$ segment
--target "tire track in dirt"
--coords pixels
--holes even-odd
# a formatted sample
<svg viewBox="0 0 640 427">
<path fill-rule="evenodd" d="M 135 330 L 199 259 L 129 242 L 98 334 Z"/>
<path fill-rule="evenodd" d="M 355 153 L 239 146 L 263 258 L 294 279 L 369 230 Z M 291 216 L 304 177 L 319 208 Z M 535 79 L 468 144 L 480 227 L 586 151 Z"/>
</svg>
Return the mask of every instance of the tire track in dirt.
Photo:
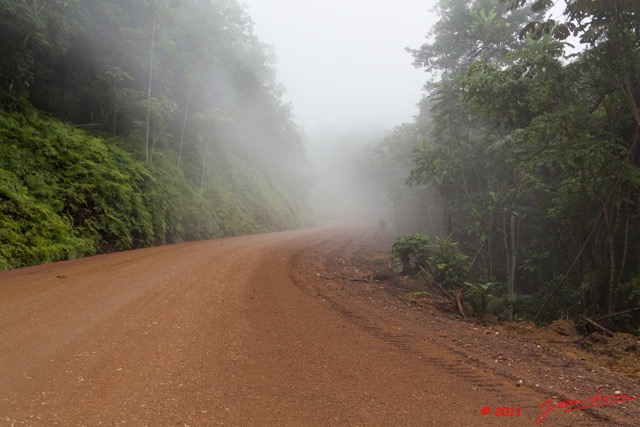
<svg viewBox="0 0 640 427">
<path fill-rule="evenodd" d="M 436 340 L 433 336 L 420 338 L 415 331 L 400 333 L 396 332 L 400 328 L 397 319 L 384 318 L 370 312 L 368 306 L 364 309 L 359 305 L 354 305 L 351 300 L 352 294 L 345 300 L 345 295 L 336 295 L 326 291 L 320 285 L 315 290 L 319 298 L 326 300 L 334 311 L 339 313 L 356 326 L 372 336 L 418 359 L 426 365 L 465 381 L 475 390 L 486 391 L 502 399 L 518 395 L 518 406 L 531 413 L 539 413 L 540 404 L 546 399 L 542 393 L 531 384 L 520 385 L 516 377 L 484 363 L 454 346 L 447 345 L 441 340 Z M 341 281 L 340 290 L 350 285 L 348 277 L 332 278 L 339 275 L 335 270 L 335 264 L 332 260 L 348 258 L 350 249 L 361 244 L 367 239 L 359 235 L 360 241 L 354 245 L 355 237 L 345 238 L 340 246 L 332 248 L 326 241 L 298 253 L 292 260 L 298 271 L 304 264 L 317 268 L 322 267 L 327 275 L 320 275 L 327 280 Z M 588 410 L 578 414 L 579 424 L 574 424 L 575 420 L 569 421 L 569 425 L 624 425 L 631 426 L 636 424 L 612 419 L 604 413 Z M 569 396 L 556 392 L 557 399 L 565 401 L 572 400 Z M 315 258 L 323 259 L 321 263 L 311 260 Z"/>
<path fill-rule="evenodd" d="M 167 426 L 418 426 L 433 425 L 478 426 L 513 426 L 534 425 L 533 403 L 540 404 L 542 395 L 520 387 L 436 342 L 433 328 L 393 306 L 398 302 L 373 298 L 363 289 L 373 285 L 318 277 L 356 246 L 366 244 L 372 236 L 371 230 L 340 228 L 307 230 L 217 240 L 117 254 L 0 273 L 0 426 L 96 426 L 100 425 Z M 548 419 L 548 426 L 606 425 L 584 414 L 555 414 Z M 493 408 L 510 405 L 523 407 L 522 418 L 482 416 L 479 411 L 485 405 Z M 363 286 L 359 293 L 351 293 L 352 286 Z"/>
</svg>

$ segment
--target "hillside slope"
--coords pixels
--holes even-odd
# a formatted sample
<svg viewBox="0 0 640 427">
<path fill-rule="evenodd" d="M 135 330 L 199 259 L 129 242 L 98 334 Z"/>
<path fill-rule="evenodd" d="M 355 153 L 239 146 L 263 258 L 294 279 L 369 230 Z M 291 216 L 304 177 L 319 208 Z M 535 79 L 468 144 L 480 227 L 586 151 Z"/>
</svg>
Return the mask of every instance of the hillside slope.
<svg viewBox="0 0 640 427">
<path fill-rule="evenodd" d="M 177 166 L 176 152 L 168 149 L 156 150 L 149 165 L 142 162 L 132 146 L 119 139 L 105 140 L 64 124 L 28 108 L 26 112 L 0 112 L 0 270 L 41 263 L 74 258 L 97 253 L 224 236 L 272 231 L 299 227 L 305 224 L 305 211 L 303 202 L 288 194 L 263 172 L 221 147 L 210 155 L 201 185 L 201 167 L 196 165 Z M 188 177 L 185 170 L 199 170 Z"/>
</svg>

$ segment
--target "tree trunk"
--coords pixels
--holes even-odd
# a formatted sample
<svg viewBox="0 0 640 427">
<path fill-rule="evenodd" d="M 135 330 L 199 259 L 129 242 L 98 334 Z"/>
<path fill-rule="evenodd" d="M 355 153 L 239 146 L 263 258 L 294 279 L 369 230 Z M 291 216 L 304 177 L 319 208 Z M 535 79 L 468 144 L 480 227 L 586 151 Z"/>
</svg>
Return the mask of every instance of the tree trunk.
<svg viewBox="0 0 640 427">
<path fill-rule="evenodd" d="M 614 305 L 614 293 L 616 285 L 616 265 L 615 242 L 615 235 L 617 219 L 617 214 L 612 214 L 609 210 L 606 202 L 603 206 L 603 211 L 605 222 L 605 226 L 606 236 L 604 242 L 604 248 L 608 258 L 608 275 L 605 290 L 604 288 L 606 306 L 604 308 L 607 314 L 613 313 Z"/>
<path fill-rule="evenodd" d="M 29 40 L 30 42 L 31 34 L 26 34 L 22 42 L 22 46 L 21 46 L 23 51 L 26 50 Z"/>
<path fill-rule="evenodd" d="M 181 161 L 181 157 L 183 145 L 186 126 L 186 125 L 191 98 L 193 86 L 192 82 L 189 89 L 187 102 L 186 104 L 182 127 L 180 143 L 179 147 L 178 168 L 180 165 Z"/>
<path fill-rule="evenodd" d="M 146 130 L 145 145 L 146 162 L 149 163 L 149 143 L 151 107 L 151 91 L 152 87 L 153 67 L 154 59 L 155 43 L 157 12 L 158 11 L 154 10 L 153 27 L 150 54 L 149 79 L 148 91 L 147 110 Z"/>
<path fill-rule="evenodd" d="M 507 290 L 507 295 L 511 296 L 515 294 L 515 278 L 517 255 L 517 250 L 516 223 L 517 219 L 514 210 L 513 200 L 509 205 L 507 209 L 503 210 L 502 226 L 503 238 L 503 244 L 505 255 L 506 270 Z M 508 314 L 508 320 L 513 321 L 513 307 L 509 307 Z"/>
<path fill-rule="evenodd" d="M 606 313 L 609 314 L 613 313 L 614 309 L 614 300 L 615 282 L 616 274 L 615 267 L 616 269 L 615 249 L 613 236 L 610 236 L 609 241 L 609 274 L 607 296 L 607 309 Z"/>
<path fill-rule="evenodd" d="M 621 256 L 621 260 L 620 264 L 618 268 L 619 272 L 617 280 L 617 283 L 620 283 L 622 281 L 627 259 L 629 242 L 629 230 L 631 213 L 629 208 L 627 208 L 627 213 L 625 223 L 625 230 L 624 235 L 623 250 Z"/>
<path fill-rule="evenodd" d="M 516 227 L 516 223 L 517 219 L 512 209 L 510 215 L 510 259 L 509 274 L 510 274 L 508 282 L 509 291 L 510 295 L 515 293 L 515 279 L 517 256 L 517 250 Z"/>
<path fill-rule="evenodd" d="M 153 131 L 152 140 L 152 144 L 150 150 L 150 157 L 149 162 L 152 162 L 156 144 L 158 138 L 157 125 L 157 120 L 154 120 Z"/>
<path fill-rule="evenodd" d="M 513 281 L 514 275 L 512 272 L 513 258 L 513 236 L 511 232 L 513 228 L 511 214 L 507 215 L 507 212 L 506 208 L 503 212 L 502 224 L 503 246 L 505 257 L 505 267 L 506 269 L 505 274 L 507 282 L 507 291 L 508 295 L 512 295 L 514 291 L 514 285 Z"/>
<path fill-rule="evenodd" d="M 113 118 L 113 137 L 115 138 L 117 134 L 117 111 L 114 105 Z"/>
<path fill-rule="evenodd" d="M 201 202 L 203 194 L 204 181 L 206 168 L 209 144 L 205 144 L 205 151 L 203 161 L 201 179 L 200 189 L 199 200 Z"/>
</svg>

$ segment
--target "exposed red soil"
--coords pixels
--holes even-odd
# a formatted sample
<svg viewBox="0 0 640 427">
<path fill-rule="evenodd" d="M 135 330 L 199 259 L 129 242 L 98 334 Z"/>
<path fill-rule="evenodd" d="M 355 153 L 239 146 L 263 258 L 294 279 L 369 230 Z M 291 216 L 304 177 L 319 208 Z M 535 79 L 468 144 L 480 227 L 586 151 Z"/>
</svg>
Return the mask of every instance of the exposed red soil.
<svg viewBox="0 0 640 427">
<path fill-rule="evenodd" d="M 544 401 L 581 400 L 596 395 L 640 396 L 639 382 L 556 350 L 551 344 L 523 339 L 456 319 L 453 315 L 423 309 L 401 299 L 405 292 L 391 280 L 376 282 L 375 263 L 383 263 L 392 237 L 383 231 L 353 228 L 330 228 L 216 240 L 120 253 L 0 273 L 0 426 L 72 426 L 127 425 L 140 426 L 334 426 L 519 426 L 534 425 Z M 567 413 L 554 408 L 544 423 L 549 426 L 633 426 L 640 417 L 640 402 L 628 401 L 590 410 Z M 515 408 L 513 416 L 494 416 L 498 408 Z M 491 408 L 488 416 L 480 413 L 484 407 Z"/>
</svg>

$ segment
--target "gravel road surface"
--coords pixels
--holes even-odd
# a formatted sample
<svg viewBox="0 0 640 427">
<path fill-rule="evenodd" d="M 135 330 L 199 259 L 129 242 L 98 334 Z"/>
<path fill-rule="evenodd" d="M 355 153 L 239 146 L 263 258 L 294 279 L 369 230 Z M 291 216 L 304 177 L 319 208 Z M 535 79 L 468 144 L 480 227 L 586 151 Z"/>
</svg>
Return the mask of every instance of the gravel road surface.
<svg viewBox="0 0 640 427">
<path fill-rule="evenodd" d="M 520 385 L 429 339 L 435 333 L 431 324 L 417 322 L 403 310 L 394 310 L 391 302 L 374 302 L 363 296 L 342 294 L 321 276 L 314 253 L 339 253 L 350 239 L 366 235 L 366 228 L 324 228 L 214 240 L 118 253 L 9 271 L 0 273 L 0 426 L 399 426 L 533 426 L 548 395 Z M 567 414 L 555 408 L 543 425 L 556 426 L 612 424 L 584 411 Z"/>
</svg>

